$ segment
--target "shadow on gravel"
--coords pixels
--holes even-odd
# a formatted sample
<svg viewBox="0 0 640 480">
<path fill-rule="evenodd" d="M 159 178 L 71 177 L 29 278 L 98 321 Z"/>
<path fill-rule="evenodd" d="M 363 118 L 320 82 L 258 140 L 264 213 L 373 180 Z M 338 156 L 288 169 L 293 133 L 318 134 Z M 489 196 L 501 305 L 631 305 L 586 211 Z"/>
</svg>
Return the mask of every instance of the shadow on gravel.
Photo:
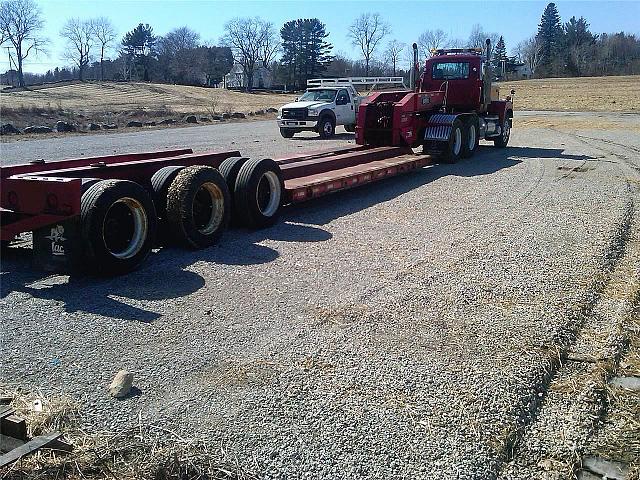
<svg viewBox="0 0 640 480">
<path fill-rule="evenodd" d="M 365 209 L 377 204 L 390 200 L 428 183 L 448 175 L 468 177 L 492 174 L 503 169 L 509 168 L 529 159 L 533 160 L 546 159 L 571 160 L 590 160 L 596 158 L 583 155 L 565 155 L 563 149 L 554 149 L 523 147 L 509 147 L 501 149 L 486 145 L 481 145 L 477 153 L 473 158 L 461 161 L 455 164 L 434 164 L 419 171 L 381 181 L 374 184 L 338 193 L 306 203 L 294 205 L 285 210 L 285 217 L 292 221 L 323 225 L 333 220 Z"/>
<path fill-rule="evenodd" d="M 252 265 L 268 263 L 278 258 L 279 254 L 276 250 L 257 243 L 268 240 L 299 242 L 320 242 L 332 238 L 330 233 L 320 228 L 285 222 L 281 222 L 270 228 L 257 231 L 233 229 L 227 232 L 218 246 L 198 251 L 193 251 L 176 248 L 164 248 L 154 251 L 140 269 L 122 277 L 100 278 L 77 274 L 68 277 L 56 274 L 52 275 L 31 266 L 32 251 L 30 247 L 12 247 L 3 251 L 0 281 L 0 299 L 15 291 L 29 294 L 35 298 L 62 302 L 66 312 L 84 312 L 122 319 L 150 323 L 160 317 L 159 313 L 144 308 L 139 304 L 148 301 L 159 301 L 187 296 L 205 286 L 205 278 L 187 268 L 195 262 L 209 262 L 214 269 L 217 265 Z M 132 306 L 128 300 L 140 301 Z"/>
<path fill-rule="evenodd" d="M 336 133 L 330 140 L 355 140 L 355 133 L 343 132 L 345 133 Z M 294 140 L 313 141 L 326 141 L 318 135 L 308 136 L 301 137 L 299 136 L 293 137 Z"/>
</svg>

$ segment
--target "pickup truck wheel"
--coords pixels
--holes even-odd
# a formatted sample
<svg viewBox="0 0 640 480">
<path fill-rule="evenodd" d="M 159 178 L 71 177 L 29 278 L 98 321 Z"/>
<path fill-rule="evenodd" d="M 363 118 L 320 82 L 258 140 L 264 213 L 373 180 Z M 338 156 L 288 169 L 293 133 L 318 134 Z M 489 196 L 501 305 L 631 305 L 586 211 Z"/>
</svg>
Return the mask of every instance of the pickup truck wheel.
<svg viewBox="0 0 640 480">
<path fill-rule="evenodd" d="M 218 170 L 208 166 L 196 165 L 183 168 L 176 176 L 170 186 L 167 194 L 166 215 L 166 220 L 169 231 L 176 242 L 185 246 L 198 249 L 211 246 L 218 240 L 229 223 L 231 198 L 226 182 Z"/>
<path fill-rule="evenodd" d="M 250 228 L 263 228 L 274 224 L 277 220 L 283 196 L 284 186 L 280 169 L 277 163 L 270 159 L 253 159 L 246 162 L 241 168 L 237 178 L 234 196 L 236 217 L 239 223 Z"/>
<path fill-rule="evenodd" d="M 494 140 L 494 146 L 500 148 L 505 148 L 507 145 L 510 137 L 511 123 L 511 119 L 506 117 L 503 123 L 501 135 Z"/>
<path fill-rule="evenodd" d="M 280 128 L 280 133 L 283 138 L 291 138 L 294 136 L 295 132 L 293 129 Z"/>
<path fill-rule="evenodd" d="M 460 119 L 456 119 L 452 124 L 451 131 L 448 142 L 444 145 L 444 149 L 440 156 L 440 160 L 444 163 L 454 164 L 460 159 L 462 152 L 465 138 L 464 131 L 464 125 Z"/>
<path fill-rule="evenodd" d="M 148 255 L 153 245 L 157 223 L 155 208 L 150 195 L 139 185 L 131 181 L 119 180 L 105 180 L 92 185 L 81 197 L 81 241 L 85 268 L 93 273 L 104 275 L 116 275 L 126 273 L 138 267 Z"/>
<path fill-rule="evenodd" d="M 333 119 L 329 116 L 325 116 L 320 119 L 319 125 L 319 131 L 320 137 L 324 139 L 328 139 L 332 137 L 335 133 L 335 123 Z"/>
<path fill-rule="evenodd" d="M 465 123 L 464 140 L 462 152 L 462 158 L 468 158 L 473 156 L 479 145 L 478 124 L 478 118 L 473 114 Z"/>
</svg>

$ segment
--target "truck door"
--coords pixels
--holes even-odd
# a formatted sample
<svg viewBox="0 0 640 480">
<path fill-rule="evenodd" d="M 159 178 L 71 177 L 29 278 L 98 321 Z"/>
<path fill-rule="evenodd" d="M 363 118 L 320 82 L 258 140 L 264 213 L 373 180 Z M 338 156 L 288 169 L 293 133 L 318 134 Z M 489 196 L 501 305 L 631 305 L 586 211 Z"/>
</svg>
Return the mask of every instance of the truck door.
<svg viewBox="0 0 640 480">
<path fill-rule="evenodd" d="M 350 125 L 355 124 L 355 108 L 348 92 L 346 89 L 340 89 L 337 94 L 335 104 L 336 125 Z"/>
</svg>

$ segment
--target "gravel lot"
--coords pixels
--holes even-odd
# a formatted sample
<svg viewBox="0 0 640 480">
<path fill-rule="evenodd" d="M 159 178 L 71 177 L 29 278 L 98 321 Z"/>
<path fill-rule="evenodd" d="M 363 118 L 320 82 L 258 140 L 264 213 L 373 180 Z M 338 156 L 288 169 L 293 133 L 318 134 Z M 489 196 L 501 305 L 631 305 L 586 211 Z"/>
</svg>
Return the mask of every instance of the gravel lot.
<svg viewBox="0 0 640 480">
<path fill-rule="evenodd" d="M 119 429 L 145 419 L 185 436 L 221 444 L 245 470 L 265 479 L 347 479 L 496 478 L 510 454 L 510 446 L 541 394 L 547 366 L 565 332 L 579 326 L 576 315 L 602 287 L 595 282 L 619 240 L 618 232 L 636 220 L 639 136 L 631 130 L 587 130 L 575 132 L 539 128 L 517 129 L 517 119 L 508 150 L 482 147 L 475 158 L 455 165 L 434 165 L 414 174 L 284 210 L 282 223 L 257 233 L 231 229 L 216 248 L 196 252 L 168 249 L 155 252 L 141 270 L 122 278 L 98 280 L 84 277 L 46 276 L 28 266 L 28 250 L 13 247 L 2 259 L 1 291 L 1 377 L 6 383 L 40 389 L 46 394 L 68 394 L 84 403 L 90 430 Z M 330 143 L 309 139 L 281 140 L 272 121 L 242 124 L 43 140 L 2 144 L 2 162 L 188 146 L 197 150 L 237 148 L 245 155 L 275 155 L 348 144 L 354 138 L 346 133 Z M 120 367 L 133 371 L 139 394 L 118 402 L 108 396 L 105 388 Z M 627 120 L 638 126 L 639 116 Z"/>
</svg>

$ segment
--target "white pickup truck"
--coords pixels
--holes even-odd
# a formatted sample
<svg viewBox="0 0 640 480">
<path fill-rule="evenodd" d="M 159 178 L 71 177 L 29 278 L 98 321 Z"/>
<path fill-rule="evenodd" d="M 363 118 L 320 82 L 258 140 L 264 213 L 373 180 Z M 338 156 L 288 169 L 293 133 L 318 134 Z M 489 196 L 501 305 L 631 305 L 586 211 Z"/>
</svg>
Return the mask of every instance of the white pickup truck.
<svg viewBox="0 0 640 480">
<path fill-rule="evenodd" d="M 346 131 L 351 132 L 355 131 L 357 109 L 363 97 L 358 95 L 355 85 L 404 85 L 402 77 L 347 77 L 349 78 L 325 79 L 315 79 L 306 81 L 309 87 L 305 93 L 294 102 L 282 106 L 278 111 L 277 120 L 281 135 L 285 138 L 292 138 L 295 133 L 306 131 L 313 131 L 319 133 L 321 138 L 329 138 L 334 135 L 336 126 L 343 125 Z"/>
</svg>

